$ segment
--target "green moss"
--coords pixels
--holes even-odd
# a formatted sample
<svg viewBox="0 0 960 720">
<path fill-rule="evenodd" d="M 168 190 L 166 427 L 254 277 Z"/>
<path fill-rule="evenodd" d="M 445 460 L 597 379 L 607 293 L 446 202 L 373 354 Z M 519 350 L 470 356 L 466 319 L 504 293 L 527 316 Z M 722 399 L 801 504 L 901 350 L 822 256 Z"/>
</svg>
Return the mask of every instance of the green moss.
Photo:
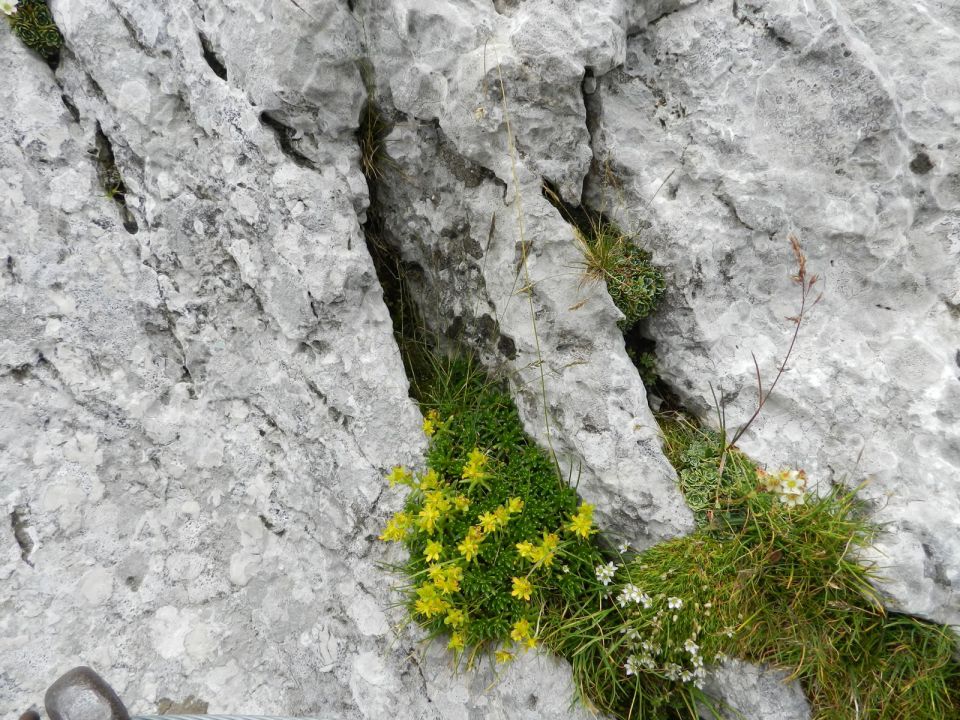
<svg viewBox="0 0 960 720">
<path fill-rule="evenodd" d="M 8 18 L 11 27 L 16 36 L 27 46 L 49 61 L 54 59 L 58 56 L 63 40 L 45 0 L 20 0 L 16 12 Z"/>
</svg>

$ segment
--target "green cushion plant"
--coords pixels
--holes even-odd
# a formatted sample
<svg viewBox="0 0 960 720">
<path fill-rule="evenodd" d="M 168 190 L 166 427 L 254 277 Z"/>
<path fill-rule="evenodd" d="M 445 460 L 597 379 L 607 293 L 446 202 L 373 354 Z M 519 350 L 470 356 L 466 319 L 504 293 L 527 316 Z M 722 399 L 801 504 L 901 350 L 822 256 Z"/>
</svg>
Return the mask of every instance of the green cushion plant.
<svg viewBox="0 0 960 720">
<path fill-rule="evenodd" d="M 4 4 L 3 10 L 15 35 L 27 46 L 49 61 L 53 60 L 58 56 L 63 40 L 45 0 L 19 0 L 15 2 L 11 0 Z"/>
</svg>

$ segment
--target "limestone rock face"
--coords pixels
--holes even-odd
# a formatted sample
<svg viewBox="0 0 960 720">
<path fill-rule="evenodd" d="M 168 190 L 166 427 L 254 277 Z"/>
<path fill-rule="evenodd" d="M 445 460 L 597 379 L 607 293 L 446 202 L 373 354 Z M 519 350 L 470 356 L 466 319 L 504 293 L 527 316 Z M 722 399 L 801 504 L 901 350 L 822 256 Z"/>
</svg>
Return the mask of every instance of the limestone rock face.
<svg viewBox="0 0 960 720">
<path fill-rule="evenodd" d="M 293 4 L 92 2 L 52 3 L 67 44 L 56 76 L 7 32 L 0 32 L 0 246 L 0 399 L 0 491 L 5 517 L 0 565 L 0 712 L 6 716 L 38 704 L 55 676 L 80 663 L 98 668 L 133 712 L 153 712 L 159 703 L 191 696 L 212 712 L 282 713 L 350 718 L 414 717 L 465 718 L 504 714 L 517 718 L 568 717 L 572 692 L 568 665 L 530 653 L 492 690 L 493 671 L 453 676 L 447 656 L 394 627 L 400 618 L 383 561 L 395 560 L 375 538 L 401 498 L 384 492 L 383 472 L 392 462 L 417 463 L 425 442 L 358 217 L 368 201 L 353 134 L 364 92 L 359 69 L 356 24 L 339 3 L 313 3 L 310 18 Z M 108 142 L 126 188 L 126 212 L 104 192 L 95 155 Z"/>
<path fill-rule="evenodd" d="M 664 458 L 640 378 L 625 352 L 622 336 L 616 324 L 619 314 L 602 285 L 584 285 L 578 264 L 583 262 L 566 223 L 541 195 L 539 182 L 525 174 L 513 196 L 488 170 L 471 164 L 453 149 L 443 131 L 426 122 L 397 125 L 388 141 L 395 167 L 388 166 L 378 193 L 384 240 L 392 244 L 410 268 L 424 320 L 451 341 L 475 348 L 486 365 L 511 381 L 525 426 L 544 445 L 555 452 L 563 470 L 586 500 L 596 505 L 599 524 L 616 537 L 641 548 L 692 529 L 692 519 L 675 484 L 674 470 Z M 522 205 L 522 227 L 517 223 L 517 206 Z"/>
<path fill-rule="evenodd" d="M 706 420 L 712 416 L 710 384 L 722 390 L 731 428 L 749 418 L 757 399 L 752 351 L 768 385 L 788 345 L 799 300 L 787 232 L 798 233 L 824 296 L 805 324 L 786 376 L 740 446 L 763 463 L 804 467 L 824 490 L 834 483 L 863 487 L 886 531 L 877 542 L 877 555 L 894 607 L 954 625 L 960 623 L 960 212 L 960 44 L 960 11 L 948 4 L 918 8 L 888 2 L 776 0 L 750 4 L 704 2 L 682 8 L 629 38 L 626 64 L 603 77 L 591 102 L 597 170 L 588 178 L 588 202 L 605 206 L 625 227 L 641 229 L 642 242 L 669 273 L 667 301 L 650 324 L 663 375 Z"/>
<path fill-rule="evenodd" d="M 568 219 L 541 194 L 545 180 L 569 206 L 590 205 L 634 231 L 668 275 L 668 300 L 645 329 L 657 342 L 661 373 L 691 408 L 709 418 L 709 383 L 722 388 L 731 424 L 749 415 L 754 401 L 752 350 L 768 378 L 788 341 L 796 293 L 786 231 L 798 232 L 826 294 L 804 329 L 792 368 L 741 447 L 763 463 L 802 465 L 819 483 L 871 481 L 864 492 L 890 530 L 879 542 L 895 607 L 960 624 L 960 330 L 959 11 L 932 2 L 904 8 L 890 0 L 732 0 L 350 0 L 50 0 L 66 42 L 57 73 L 0 30 L 0 505 L 0 712 L 13 715 L 39 702 L 55 675 L 80 664 L 97 668 L 134 714 L 189 704 L 209 711 L 363 718 L 583 718 L 566 662 L 529 652 L 504 671 L 453 674 L 445 649 L 403 629 L 385 563 L 403 560 L 375 539 L 401 500 L 381 479 L 391 464 L 418 464 L 425 443 L 361 223 L 404 261 L 422 320 L 449 343 L 463 342 L 511 387 L 527 429 L 561 463 L 610 535 L 640 547 L 692 530 L 692 519 L 663 456 L 642 384 L 625 351 L 616 310 L 603 286 L 586 283 Z M 756 720 L 786 720 L 810 715 L 799 688 L 762 669 L 735 663 L 713 672 L 708 689 Z M 356 135 L 369 97 L 389 122 L 376 182 L 367 188 Z"/>
</svg>

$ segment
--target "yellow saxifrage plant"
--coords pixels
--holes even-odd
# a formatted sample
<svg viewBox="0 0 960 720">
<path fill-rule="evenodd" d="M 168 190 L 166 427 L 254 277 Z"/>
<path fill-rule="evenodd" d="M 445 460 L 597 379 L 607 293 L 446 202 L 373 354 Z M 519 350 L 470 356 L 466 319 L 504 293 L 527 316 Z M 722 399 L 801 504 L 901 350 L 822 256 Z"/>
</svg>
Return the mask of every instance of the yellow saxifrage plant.
<svg viewBox="0 0 960 720">
<path fill-rule="evenodd" d="M 579 502 L 575 491 L 558 477 L 554 464 L 526 435 L 509 395 L 472 371 L 468 363 L 454 363 L 450 379 L 428 399 L 424 431 L 431 438 L 426 470 L 418 474 L 397 466 L 386 478 L 410 489 L 404 509 L 389 520 L 380 539 L 404 543 L 410 555 L 404 572 L 412 581 L 405 594 L 412 618 L 434 635 L 449 634 L 447 645 L 459 658 L 466 650 L 495 649 L 498 662 L 510 661 L 516 652 L 536 647 L 548 606 L 565 597 L 572 599 L 583 594 L 584 584 L 596 586 L 595 567 L 604 559 L 595 541 L 591 505 Z M 443 392 L 452 385 L 458 392 Z"/>
</svg>

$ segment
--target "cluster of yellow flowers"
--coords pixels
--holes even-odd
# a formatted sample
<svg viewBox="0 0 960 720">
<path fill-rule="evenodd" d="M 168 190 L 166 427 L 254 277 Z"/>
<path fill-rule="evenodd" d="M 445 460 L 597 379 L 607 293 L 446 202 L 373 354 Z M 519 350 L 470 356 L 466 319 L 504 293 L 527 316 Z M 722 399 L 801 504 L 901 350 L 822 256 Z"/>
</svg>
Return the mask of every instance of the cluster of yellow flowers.
<svg viewBox="0 0 960 720">
<path fill-rule="evenodd" d="M 387 541 L 403 541 L 411 530 L 420 529 L 432 537 L 443 518 L 453 509 L 459 512 L 464 512 L 470 508 L 470 500 L 464 495 L 457 493 L 443 482 L 435 470 L 429 468 L 424 474 L 416 476 L 403 466 L 395 466 L 386 477 L 391 485 L 401 484 L 424 493 L 424 504 L 415 517 L 405 512 L 399 512 L 390 519 L 380 539 Z"/>
<path fill-rule="evenodd" d="M 551 533 L 543 532 L 542 541 L 536 544 L 526 541 L 516 544 L 516 548 L 520 556 L 528 560 L 536 566 L 550 567 L 553 563 L 560 540 L 559 536 L 555 533 Z"/>
<path fill-rule="evenodd" d="M 505 527 L 513 516 L 522 512 L 524 505 L 522 498 L 512 496 L 506 504 L 502 504 L 492 511 L 481 513 L 478 517 L 478 524 L 470 527 L 462 541 L 458 546 L 458 550 L 468 563 L 474 560 L 479 553 L 481 543 L 487 536 Z"/>
<path fill-rule="evenodd" d="M 489 485 L 487 482 L 488 475 L 487 466 L 488 459 L 485 453 L 475 447 L 469 454 L 461 474 L 462 478 L 466 483 L 470 491 L 474 490 L 478 486 L 489 490 Z"/>
<path fill-rule="evenodd" d="M 429 411 L 425 417 L 423 423 L 423 431 L 427 437 L 431 437 L 435 434 L 440 422 L 440 417 L 438 411 L 434 409 Z"/>
<path fill-rule="evenodd" d="M 512 520 L 523 513 L 526 503 L 522 497 L 509 497 L 497 507 L 479 512 L 461 537 L 453 536 L 446 522 L 471 509 L 470 492 L 478 487 L 485 488 L 494 475 L 489 456 L 477 446 L 468 453 L 459 478 L 443 478 L 432 468 L 417 474 L 402 466 L 396 466 L 385 476 L 391 485 L 404 485 L 416 493 L 417 502 L 395 515 L 388 521 L 380 539 L 397 542 L 417 540 L 417 548 L 422 544 L 427 577 L 419 580 L 414 589 L 413 613 L 428 621 L 441 619 L 451 633 L 448 647 L 456 652 L 464 650 L 470 625 L 468 610 L 459 594 L 464 576 L 473 563 L 477 563 L 485 541 L 506 535 L 505 531 Z M 510 578 L 510 587 L 502 590 L 532 609 L 536 593 L 535 579 L 531 577 L 536 571 L 553 567 L 561 550 L 561 536 L 564 531 L 573 536 L 573 540 L 590 538 L 596 531 L 593 524 L 593 506 L 584 502 L 554 530 L 539 528 L 539 535 L 515 544 L 518 555 L 529 563 L 529 572 Z M 537 645 L 536 627 L 529 616 L 518 619 L 514 616 L 509 640 L 525 651 Z M 444 426 L 436 411 L 431 411 L 424 419 L 423 431 L 431 437 Z M 509 645 L 496 653 L 498 661 L 504 662 L 514 657 Z"/>
</svg>

